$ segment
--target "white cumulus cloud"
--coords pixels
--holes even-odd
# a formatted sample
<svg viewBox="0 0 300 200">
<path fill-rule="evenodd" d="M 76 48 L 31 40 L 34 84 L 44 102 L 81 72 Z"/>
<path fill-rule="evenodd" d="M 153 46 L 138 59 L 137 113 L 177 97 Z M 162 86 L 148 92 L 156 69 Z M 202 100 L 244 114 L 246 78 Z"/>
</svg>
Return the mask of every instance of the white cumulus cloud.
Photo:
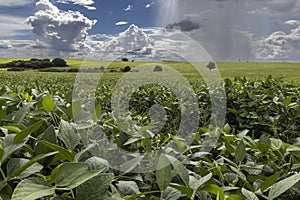
<svg viewBox="0 0 300 200">
<path fill-rule="evenodd" d="M 13 58 L 32 57 L 55 57 L 60 55 L 58 54 L 51 54 L 51 48 L 46 44 L 40 41 L 26 40 L 0 40 L 0 57 L 6 58 L 15 57 Z"/>
<path fill-rule="evenodd" d="M 265 16 L 273 16 L 271 17 L 278 16 L 284 16 L 288 14 L 288 15 L 292 16 L 296 16 L 300 15 L 298 14 L 300 10 L 300 1 L 298 0 L 255 0 L 253 1 L 240 1 L 242 5 L 243 4 L 246 5 L 246 11 L 250 14 Z"/>
<path fill-rule="evenodd" d="M 287 24 L 291 27 L 289 32 L 277 31 L 272 33 L 268 36 L 263 38 L 257 39 L 253 39 L 253 44 L 256 56 L 259 58 L 268 59 L 273 59 L 277 60 L 284 59 L 299 59 L 300 47 L 300 21 L 296 20 L 290 20 L 285 22 Z"/>
<path fill-rule="evenodd" d="M 125 21 L 124 21 L 118 21 L 120 22 L 116 22 L 115 24 L 116 26 L 125 25 L 129 23 Z"/>
<path fill-rule="evenodd" d="M 154 3 L 155 2 L 150 2 L 152 3 L 145 4 L 145 8 L 150 8 Z"/>
<path fill-rule="evenodd" d="M 95 10 L 97 9 L 93 6 L 92 6 L 95 2 L 92 0 L 57 0 L 58 3 L 61 3 L 66 4 L 71 3 L 82 6 L 88 9 L 89 10 Z"/>
<path fill-rule="evenodd" d="M 88 35 L 87 30 L 92 28 L 92 27 L 96 22 L 96 20 L 91 20 L 86 17 L 77 11 L 64 11 L 60 10 L 55 6 L 48 0 L 41 0 L 36 3 L 36 8 L 37 10 L 34 16 L 30 16 L 27 21 L 32 27 L 35 34 L 43 39 L 47 39 L 54 49 L 61 50 L 76 50 L 80 43 L 84 41 L 87 35 Z"/>
<path fill-rule="evenodd" d="M 21 17 L 12 16 L 8 15 L 4 15 L 0 14 L 0 27 L 2 27 L 0 30 L 0 38 L 9 36 L 9 37 L 17 35 L 20 35 L 20 31 L 30 31 L 30 26 L 25 22 L 25 18 Z"/>
<path fill-rule="evenodd" d="M 0 49 L 7 49 L 12 48 L 12 45 L 10 41 L 8 40 L 0 40 Z"/>
<path fill-rule="evenodd" d="M 105 50 L 105 51 L 112 52 L 121 52 L 125 53 L 127 52 L 141 50 L 151 46 L 154 42 L 150 37 L 136 26 L 136 25 L 132 24 L 128 29 L 121 33 L 116 37 L 106 42 L 104 42 L 103 46 Z"/>
<path fill-rule="evenodd" d="M 17 6 L 23 6 L 28 5 L 33 3 L 33 1 L 31 0 L 8 0 L 10 1 L 4 0 L 0 0 L 0 6 L 10 7 Z"/>
<path fill-rule="evenodd" d="M 135 25 L 130 25 L 128 29 L 121 33 L 117 35 L 105 35 L 89 36 L 87 44 L 96 51 L 90 53 L 98 58 L 106 60 L 114 60 L 120 57 L 125 56 L 131 59 L 138 60 L 150 60 L 154 61 L 167 60 L 173 60 L 182 61 L 182 57 L 188 57 L 192 54 L 197 57 L 198 61 L 207 61 L 207 56 L 204 51 L 202 52 L 196 52 L 191 49 L 192 45 L 190 40 L 185 35 L 178 32 L 168 32 L 164 29 L 160 28 L 140 28 Z"/>
<path fill-rule="evenodd" d="M 126 11 L 130 11 L 133 10 L 133 6 L 132 5 L 128 5 L 124 10 Z"/>
</svg>

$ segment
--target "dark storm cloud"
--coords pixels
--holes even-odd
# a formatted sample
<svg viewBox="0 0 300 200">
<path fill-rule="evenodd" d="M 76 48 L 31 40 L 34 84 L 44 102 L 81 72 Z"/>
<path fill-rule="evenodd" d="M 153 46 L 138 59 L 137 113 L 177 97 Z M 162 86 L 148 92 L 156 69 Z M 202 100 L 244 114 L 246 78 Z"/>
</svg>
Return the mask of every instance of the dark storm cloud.
<svg viewBox="0 0 300 200">
<path fill-rule="evenodd" d="M 166 27 L 167 30 L 171 30 L 178 29 L 185 32 L 189 32 L 201 28 L 201 25 L 199 23 L 192 21 L 188 19 L 186 20 L 184 20 L 170 24 L 169 23 Z"/>
<path fill-rule="evenodd" d="M 272 10 L 283 12 L 289 11 L 294 9 L 297 3 L 297 0 L 256 0 L 259 2 L 266 8 Z"/>
<path fill-rule="evenodd" d="M 284 23 L 288 20 L 294 19 L 300 21 L 299 12 L 300 14 L 300 0 L 253 0 L 249 1 L 239 0 L 208 0 L 204 1 L 194 0 L 185 1 L 177 0 L 162 0 L 158 3 L 164 8 L 170 8 L 170 12 L 166 9 L 162 10 L 160 16 L 162 22 L 168 21 L 164 26 L 167 24 L 172 28 L 176 26 L 181 27 L 174 22 L 179 21 L 188 17 L 193 21 L 201 24 L 201 28 L 190 32 L 184 32 L 202 45 L 215 60 L 241 60 L 284 59 L 299 57 L 299 49 L 300 38 L 294 24 L 288 23 Z"/>
</svg>

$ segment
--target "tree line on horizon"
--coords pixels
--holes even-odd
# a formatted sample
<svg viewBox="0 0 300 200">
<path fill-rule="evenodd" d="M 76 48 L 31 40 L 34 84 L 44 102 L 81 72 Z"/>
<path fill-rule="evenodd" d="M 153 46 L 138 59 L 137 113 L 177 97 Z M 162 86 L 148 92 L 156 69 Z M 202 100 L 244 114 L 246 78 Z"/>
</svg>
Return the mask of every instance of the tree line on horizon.
<svg viewBox="0 0 300 200">
<path fill-rule="evenodd" d="M 66 61 L 64 59 L 60 58 L 55 58 L 51 60 L 47 58 L 44 59 L 32 58 L 29 60 L 14 60 L 10 62 L 2 64 L 0 64 L 0 68 L 8 68 L 8 71 L 22 71 L 30 69 L 42 69 L 54 67 L 67 67 L 68 65 Z"/>
</svg>

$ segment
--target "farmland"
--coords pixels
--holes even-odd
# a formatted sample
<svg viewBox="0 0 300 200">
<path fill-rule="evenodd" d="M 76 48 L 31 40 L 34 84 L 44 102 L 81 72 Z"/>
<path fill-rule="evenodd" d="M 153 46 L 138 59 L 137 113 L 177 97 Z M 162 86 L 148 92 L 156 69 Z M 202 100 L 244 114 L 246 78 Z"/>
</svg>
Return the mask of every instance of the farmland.
<svg viewBox="0 0 300 200">
<path fill-rule="evenodd" d="M 217 64 L 217 66 L 222 78 L 227 78 L 232 79 L 236 77 L 245 77 L 251 80 L 260 80 L 265 78 L 270 75 L 275 78 L 284 77 L 285 82 L 286 82 L 298 85 L 300 84 L 300 63 L 284 62 L 280 63 L 274 62 L 258 62 L 248 63 L 244 62 L 238 63 L 222 62 Z M 105 79 L 109 79 L 120 78 L 123 73 L 109 73 L 109 69 L 114 69 L 118 71 L 126 66 L 134 67 L 148 64 L 153 65 L 158 64 L 158 65 L 162 64 L 170 67 L 176 70 L 190 81 L 197 81 L 202 80 L 202 78 L 192 65 L 187 63 L 173 62 L 152 63 L 142 62 L 127 62 L 113 61 L 115 62 L 107 61 L 94 61 L 72 60 L 66 60 L 69 66 L 65 70 L 72 68 L 82 69 L 86 69 L 103 66 L 108 67 L 107 72 L 102 78 Z M 60 77 L 66 77 L 67 82 L 74 81 L 76 77 L 76 73 L 49 73 L 51 74 L 35 72 L 31 74 L 31 71 L 23 72 L 24 74 L 17 73 L 13 72 L 6 72 L 6 69 L 0 69 L 0 76 L 8 76 L 12 78 L 16 77 L 17 80 L 21 80 L 18 78 L 24 75 L 29 79 L 46 79 L 57 76 Z M 9 62 L 17 59 L 0 59 L 0 64 Z M 30 60 L 28 59 L 21 59 L 24 60 Z M 5 81 L 5 78 L 1 79 Z"/>
<path fill-rule="evenodd" d="M 216 102 L 225 101 L 223 123 L 217 125 L 213 123 L 215 118 L 212 103 L 211 93 L 222 93 L 221 88 L 211 88 L 213 92 L 208 89 L 201 78 L 188 63 L 157 63 L 171 66 L 190 81 L 194 91 L 198 110 L 196 114 L 188 108 L 195 106 L 193 100 L 177 96 L 171 88 L 152 83 L 138 87 L 130 96 L 128 109 L 118 115 L 113 105 L 114 87 L 125 73 L 113 72 L 104 73 L 94 92 L 94 106 L 90 106 L 85 88 L 80 88 L 73 94 L 77 74 L 64 72 L 54 73 L 30 71 L 18 72 L 0 71 L 0 134 L 0 195 L 2 199 L 22 200 L 43 199 L 59 200 L 64 199 L 76 199 L 80 200 L 93 199 L 164 199 L 168 200 L 201 199 L 237 200 L 242 199 L 300 199 L 300 89 L 300 63 L 218 63 L 218 68 L 224 81 L 224 92 L 227 97 Z M 108 66 L 108 62 L 68 60 L 69 68 Z M 109 68 L 120 69 L 128 65 L 133 68 L 146 63 L 140 62 L 113 62 Z M 181 135 L 176 133 L 183 122 L 196 130 Z M 91 87 L 94 78 L 98 74 L 82 73 Z M 177 83 L 173 88 L 185 88 Z M 154 105 L 162 105 L 156 109 L 149 109 Z M 165 82 L 172 84 L 172 77 Z M 81 113 L 89 113 L 88 119 Z M 119 94 L 126 95 L 126 89 Z"/>
</svg>

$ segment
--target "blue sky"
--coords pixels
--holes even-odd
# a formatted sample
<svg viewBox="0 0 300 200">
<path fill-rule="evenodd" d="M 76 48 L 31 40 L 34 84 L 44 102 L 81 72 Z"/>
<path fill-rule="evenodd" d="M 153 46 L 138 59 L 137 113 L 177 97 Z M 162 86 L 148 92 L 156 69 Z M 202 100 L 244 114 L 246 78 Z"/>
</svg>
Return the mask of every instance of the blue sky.
<svg viewBox="0 0 300 200">
<path fill-rule="evenodd" d="M 191 43 L 197 43 L 203 47 L 214 60 L 225 61 L 249 60 L 254 61 L 299 61 L 300 49 L 300 0 L 173 0 L 35 0 L 12 0 L 8 1 L 0 0 L 0 57 L 45 57 L 62 56 L 72 58 L 81 58 L 90 52 L 101 52 L 101 56 L 106 59 L 115 54 L 137 56 L 146 59 L 159 59 L 170 56 L 172 52 L 178 55 L 188 51 Z M 188 36 L 190 41 L 185 41 L 184 36 Z M 168 25 L 169 29 L 163 29 Z"/>
<path fill-rule="evenodd" d="M 97 23 L 94 25 L 93 29 L 88 32 L 91 34 L 97 34 L 101 33 L 112 34 L 116 34 L 120 32 L 125 30 L 128 26 L 117 26 L 114 24 L 121 21 L 125 21 L 129 24 L 135 24 L 140 27 L 152 27 L 156 25 L 155 17 L 155 13 L 157 9 L 157 5 L 155 5 L 153 1 L 149 0 L 108 0 L 104 1 L 96 1 L 93 5 L 97 10 L 86 10 L 83 6 L 57 3 L 54 4 L 64 10 L 78 10 L 90 19 L 98 19 Z M 150 6 L 149 8 L 145 8 L 148 3 Z"/>
<path fill-rule="evenodd" d="M 121 21 L 125 21 L 129 24 L 135 24 L 141 27 L 151 27 L 157 25 L 155 18 L 155 13 L 157 9 L 157 5 L 153 1 L 145 0 L 106 0 L 104 1 L 96 1 L 91 5 L 97 9 L 95 10 L 87 10 L 84 6 L 76 4 L 68 3 L 62 3 L 58 1 L 49 1 L 62 10 L 72 10 L 79 11 L 90 19 L 96 19 L 97 22 L 89 32 L 91 34 L 97 34 L 101 33 L 112 34 L 116 34 L 120 32 L 125 30 L 128 26 L 117 26 L 114 24 Z M 8 0 L 5 6 L 1 6 L 0 2 L 0 14 L 13 16 L 25 18 L 30 16 L 34 14 L 35 10 L 35 5 L 34 1 L 24 4 L 12 4 L 11 7 Z M 33 34 L 28 34 L 28 37 L 32 38 Z M 132 9 L 126 10 L 130 4 L 131 8 Z M 151 7 L 146 7 L 147 3 Z M 18 39 L 21 37 L 14 37 Z M 24 38 L 25 36 L 21 36 Z"/>
</svg>

